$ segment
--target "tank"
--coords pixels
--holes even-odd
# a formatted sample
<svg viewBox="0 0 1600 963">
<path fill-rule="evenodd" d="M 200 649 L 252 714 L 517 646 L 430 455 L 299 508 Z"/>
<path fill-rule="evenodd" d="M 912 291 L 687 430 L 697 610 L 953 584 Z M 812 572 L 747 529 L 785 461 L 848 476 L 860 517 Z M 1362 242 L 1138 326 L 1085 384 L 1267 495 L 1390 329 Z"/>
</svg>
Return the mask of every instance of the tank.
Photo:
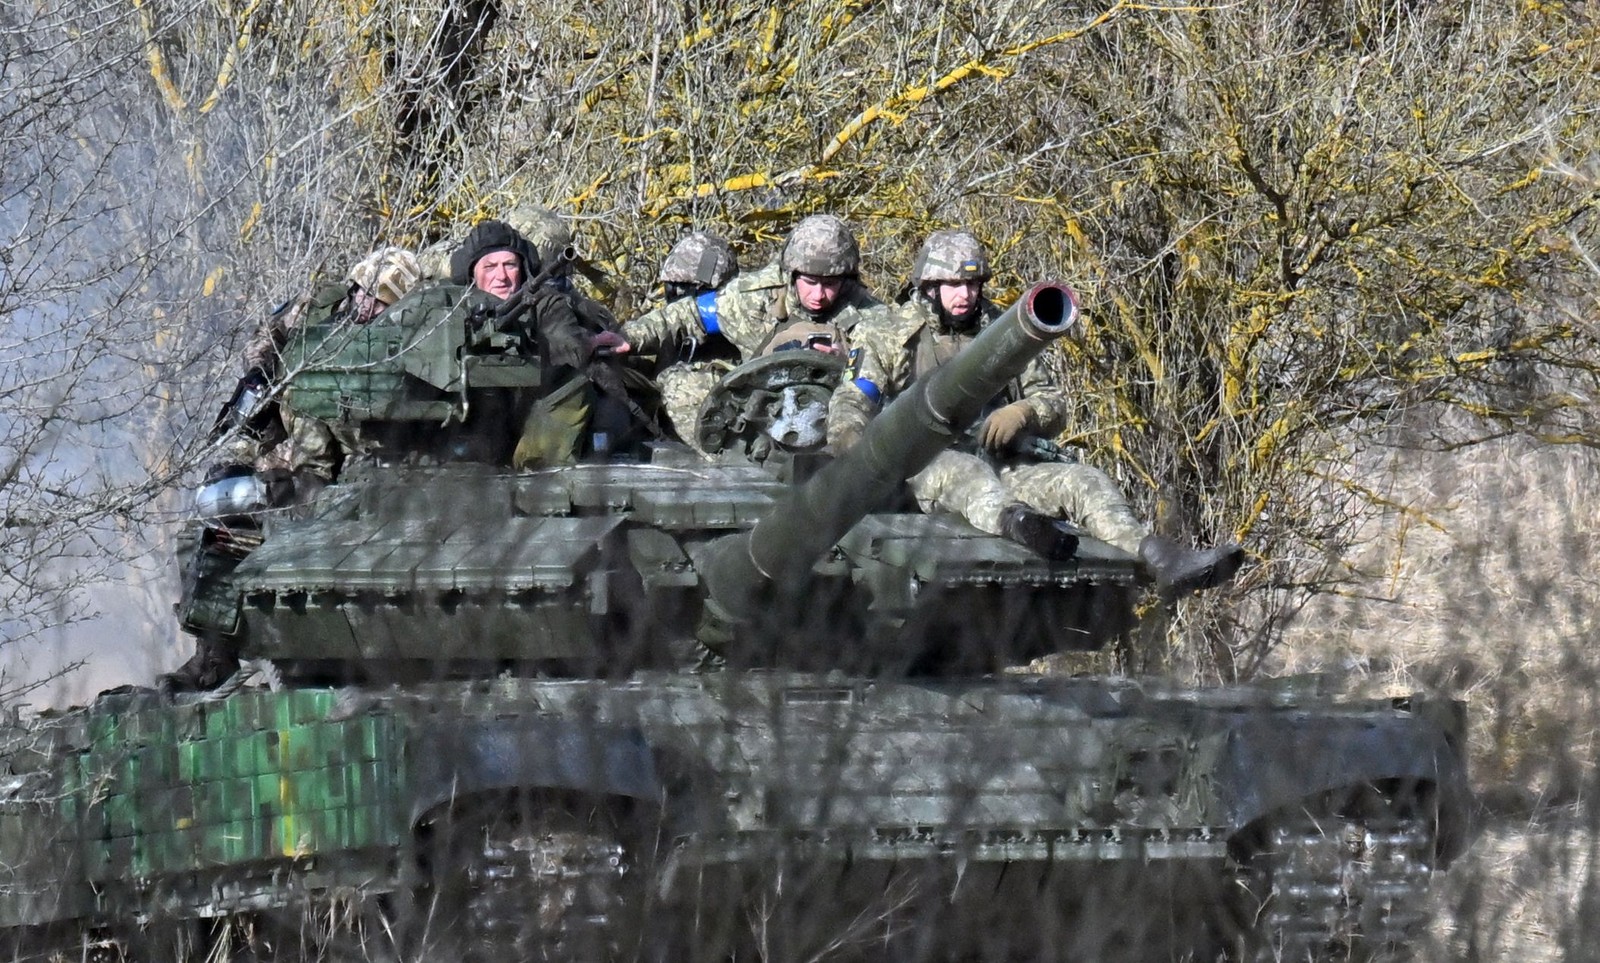
<svg viewBox="0 0 1600 963">
<path fill-rule="evenodd" d="M 1049 561 L 950 519 L 905 511 L 900 484 L 953 442 L 1009 380 L 1071 323 L 1068 291 L 1038 284 L 964 352 L 885 408 L 858 446 L 830 461 L 779 433 L 720 462 L 671 444 L 644 445 L 640 458 L 530 473 L 442 456 L 437 437 L 415 458 L 399 443 L 351 470 L 303 513 L 226 544 L 187 608 L 191 621 L 235 637 L 246 668 L 214 692 L 168 698 L 144 689 L 105 694 L 88 708 L 11 721 L 1 729 L 0 924 L 17 954 L 85 951 L 147 959 L 892 959 L 1323 960 L 1401 956 L 1425 924 L 1428 882 L 1470 839 L 1463 705 L 1428 697 L 1340 699 L 1318 678 L 1196 690 L 1118 675 L 1044 675 L 1018 670 L 1039 657 L 1116 646 L 1132 628 L 1145 586 L 1134 558 L 1088 538 L 1071 561 Z M 328 413 L 396 440 L 443 419 L 462 427 L 475 390 L 513 393 L 537 384 L 537 358 L 459 332 L 387 330 L 381 320 L 360 330 L 306 333 L 300 391 L 323 395 Z M 747 370 L 727 382 L 764 391 L 758 420 L 790 424 L 781 384 Z"/>
</svg>

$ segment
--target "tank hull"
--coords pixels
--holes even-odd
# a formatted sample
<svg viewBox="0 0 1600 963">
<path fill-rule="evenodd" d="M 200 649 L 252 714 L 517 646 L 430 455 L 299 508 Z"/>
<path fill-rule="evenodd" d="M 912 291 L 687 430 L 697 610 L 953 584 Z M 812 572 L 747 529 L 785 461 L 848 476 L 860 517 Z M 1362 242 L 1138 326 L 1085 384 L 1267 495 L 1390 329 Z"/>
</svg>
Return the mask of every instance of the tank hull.
<svg viewBox="0 0 1600 963">
<path fill-rule="evenodd" d="M 107 697 L 88 709 L 10 729 L 6 761 L 17 775 L 0 810 L 0 860 L 13 877 L 0 902 L 0 926 L 25 930 L 65 925 L 91 931 L 128 920 L 182 920 L 321 907 L 338 898 L 409 900 L 439 884 L 430 851 L 478 803 L 495 810 L 581 805 L 616 813 L 613 865 L 626 866 L 631 903 L 659 908 L 652 934 L 736 954 L 757 905 L 795 929 L 792 940 L 819 939 L 862 914 L 903 926 L 939 905 L 986 928 L 1022 913 L 1047 932 L 1111 934 L 1131 887 L 1155 910 L 1139 928 L 1180 954 L 1218 933 L 1218 918 L 1266 831 L 1285 817 L 1361 796 L 1383 796 L 1424 838 L 1408 856 L 1422 871 L 1447 863 L 1465 845 L 1469 802 L 1457 704 L 1398 700 L 1341 703 L 1249 688 L 1180 692 L 1109 679 L 1024 678 L 920 683 L 785 672 L 658 672 L 621 681 L 508 679 L 422 685 L 405 690 L 317 689 L 238 692 L 224 699 L 172 705 L 143 695 Z"/>
</svg>

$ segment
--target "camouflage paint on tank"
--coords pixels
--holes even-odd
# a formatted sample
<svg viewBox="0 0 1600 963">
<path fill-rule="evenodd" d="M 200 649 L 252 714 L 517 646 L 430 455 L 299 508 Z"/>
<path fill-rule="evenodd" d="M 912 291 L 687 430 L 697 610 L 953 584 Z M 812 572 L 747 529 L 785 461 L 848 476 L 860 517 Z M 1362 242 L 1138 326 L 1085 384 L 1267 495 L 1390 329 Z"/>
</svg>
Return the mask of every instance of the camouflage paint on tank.
<svg viewBox="0 0 1600 963">
<path fill-rule="evenodd" d="M 129 713 L 90 712 L 86 721 L 88 743 L 62 771 L 60 814 L 63 837 L 80 851 L 85 878 L 94 882 L 207 869 L 225 865 L 398 843 L 405 819 L 396 809 L 396 789 L 405 771 L 395 719 L 384 717 L 327 718 L 336 696 L 329 690 L 242 693 L 228 700 L 184 706 L 156 706 Z"/>
</svg>

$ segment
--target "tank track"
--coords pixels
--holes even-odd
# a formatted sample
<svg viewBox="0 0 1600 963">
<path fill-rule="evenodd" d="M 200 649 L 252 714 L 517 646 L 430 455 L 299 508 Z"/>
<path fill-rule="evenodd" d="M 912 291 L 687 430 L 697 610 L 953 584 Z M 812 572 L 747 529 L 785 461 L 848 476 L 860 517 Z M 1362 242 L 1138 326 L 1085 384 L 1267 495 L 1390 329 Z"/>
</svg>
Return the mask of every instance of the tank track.
<svg viewBox="0 0 1600 963">
<path fill-rule="evenodd" d="M 1428 821 L 1419 817 L 1367 821 L 1343 816 L 1318 820 L 1308 819 L 1273 827 L 1251 871 L 1264 885 L 1266 901 L 1255 921 L 1250 950 L 1243 957 L 1251 963 L 1329 963 L 1348 960 L 1395 961 L 1407 960 L 1428 926 L 1427 900 L 1435 841 Z"/>
<path fill-rule="evenodd" d="M 461 924 L 466 961 L 604 959 L 619 936 L 619 917 L 623 902 L 622 884 L 628 870 L 621 844 L 616 839 L 575 824 L 570 825 L 558 822 L 525 827 L 514 821 L 491 821 L 479 835 L 480 847 L 464 871 L 467 892 Z"/>
</svg>

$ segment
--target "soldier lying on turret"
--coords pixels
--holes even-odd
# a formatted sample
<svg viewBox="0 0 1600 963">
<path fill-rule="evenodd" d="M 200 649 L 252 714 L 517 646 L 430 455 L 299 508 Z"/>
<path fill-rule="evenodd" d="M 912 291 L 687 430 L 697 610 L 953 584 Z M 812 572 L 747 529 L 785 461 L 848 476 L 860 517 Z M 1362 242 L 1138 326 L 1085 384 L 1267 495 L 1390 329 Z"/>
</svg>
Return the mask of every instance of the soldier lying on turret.
<svg viewBox="0 0 1600 963">
<path fill-rule="evenodd" d="M 1232 577 L 1242 561 L 1242 551 L 1236 544 L 1196 551 L 1154 532 L 1138 518 L 1113 480 L 1098 469 L 1071 461 L 1035 463 L 1015 454 L 1015 443 L 1029 433 L 1052 437 L 1064 428 L 1068 410 L 1065 396 L 1037 359 L 983 419 L 976 440 L 1003 467 L 998 471 L 977 454 L 953 450 L 943 453 L 909 482 L 913 494 L 924 511 L 953 511 L 984 532 L 1006 535 L 1047 557 L 1067 559 L 1076 552 L 1078 537 L 1072 520 L 1094 537 L 1138 556 L 1160 590 L 1175 595 L 1215 585 Z M 857 346 L 850 373 L 829 402 L 828 443 L 837 451 L 854 445 L 879 407 L 948 359 L 1000 313 L 982 294 L 991 273 L 986 251 L 972 232 L 939 231 L 929 237 L 915 259 L 908 299 L 887 319 L 860 326 L 853 334 Z"/>
</svg>

